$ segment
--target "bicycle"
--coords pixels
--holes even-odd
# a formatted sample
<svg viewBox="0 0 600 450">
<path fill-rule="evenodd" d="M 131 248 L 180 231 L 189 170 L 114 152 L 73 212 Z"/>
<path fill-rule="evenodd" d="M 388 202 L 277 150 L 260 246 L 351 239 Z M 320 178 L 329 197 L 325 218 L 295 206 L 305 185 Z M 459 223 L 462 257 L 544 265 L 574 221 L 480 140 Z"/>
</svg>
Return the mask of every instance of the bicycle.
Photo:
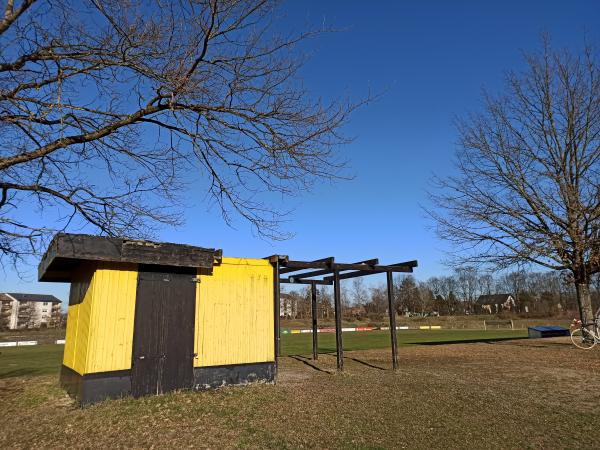
<svg viewBox="0 0 600 450">
<path fill-rule="evenodd" d="M 581 349 L 588 350 L 594 347 L 598 343 L 600 342 L 600 328 L 599 324 L 600 320 L 596 318 L 593 323 L 583 324 L 581 320 L 574 319 L 571 327 L 573 328 L 570 334 L 572 343 L 577 347 Z"/>
</svg>

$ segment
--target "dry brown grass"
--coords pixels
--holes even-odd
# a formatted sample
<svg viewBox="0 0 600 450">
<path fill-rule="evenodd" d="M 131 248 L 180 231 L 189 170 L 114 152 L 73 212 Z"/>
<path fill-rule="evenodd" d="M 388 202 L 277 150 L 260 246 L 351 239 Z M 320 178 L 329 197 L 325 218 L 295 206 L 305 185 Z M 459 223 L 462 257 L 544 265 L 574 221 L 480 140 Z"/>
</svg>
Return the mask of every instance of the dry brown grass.
<svg viewBox="0 0 600 450">
<path fill-rule="evenodd" d="M 600 380 L 600 351 L 583 352 L 572 347 L 565 338 L 539 340 L 428 346 L 409 346 L 400 348 L 400 371 L 394 374 L 390 369 L 389 350 L 374 350 L 346 353 L 346 373 L 335 374 L 335 356 L 322 354 L 317 363 L 299 358 L 281 358 L 278 385 L 256 385 L 196 393 L 180 393 L 138 400 L 128 399 L 109 401 L 84 409 L 77 408 L 58 387 L 54 377 L 9 378 L 0 382 L 0 400 L 3 407 L 0 447 L 139 447 L 359 448 L 556 448 L 593 447 L 600 439 Z"/>
</svg>

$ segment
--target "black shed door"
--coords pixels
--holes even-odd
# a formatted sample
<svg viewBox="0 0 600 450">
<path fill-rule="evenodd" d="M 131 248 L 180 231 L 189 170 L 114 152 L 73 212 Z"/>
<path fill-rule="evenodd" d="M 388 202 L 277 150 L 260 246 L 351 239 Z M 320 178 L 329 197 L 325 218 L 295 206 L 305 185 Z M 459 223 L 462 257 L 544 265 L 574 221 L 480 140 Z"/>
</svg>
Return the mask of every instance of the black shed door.
<svg viewBox="0 0 600 450">
<path fill-rule="evenodd" d="M 195 315 L 195 273 L 172 273 L 151 268 L 144 270 L 144 266 L 140 266 L 136 298 L 131 381 L 133 397 L 137 397 L 150 394 L 158 394 L 178 389 L 192 388 L 193 383 L 193 358 Z"/>
</svg>

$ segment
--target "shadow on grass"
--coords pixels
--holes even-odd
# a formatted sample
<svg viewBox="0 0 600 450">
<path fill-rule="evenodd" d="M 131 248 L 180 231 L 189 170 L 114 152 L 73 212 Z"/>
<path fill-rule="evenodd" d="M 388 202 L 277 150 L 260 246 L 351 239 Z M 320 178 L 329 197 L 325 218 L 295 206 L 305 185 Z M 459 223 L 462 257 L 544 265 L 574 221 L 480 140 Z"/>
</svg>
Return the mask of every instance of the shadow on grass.
<svg viewBox="0 0 600 450">
<path fill-rule="evenodd" d="M 334 372 L 323 369 L 315 365 L 311 362 L 312 358 L 307 357 L 303 355 L 287 355 L 291 358 L 301 362 L 311 367 L 316 370 L 327 373 L 333 374 Z M 380 370 L 389 370 L 383 367 L 378 366 L 357 358 L 348 356 L 344 356 L 344 359 L 350 360 L 366 366 L 372 368 Z M 318 355 L 335 357 L 337 356 L 335 352 L 323 352 Z"/>
<path fill-rule="evenodd" d="M 536 339 L 534 339 L 531 343 L 527 344 L 527 347 L 536 348 L 546 348 L 567 347 L 571 347 L 574 349 L 578 349 L 570 342 L 554 342 L 546 343 L 540 342 L 534 343 Z M 506 342 L 501 345 L 511 346 L 509 345 L 518 346 L 522 346 L 518 343 L 514 343 Z M 490 344 L 494 344 L 496 342 L 489 342 Z M 522 339 L 527 339 L 526 337 Z"/>
<path fill-rule="evenodd" d="M 407 342 L 401 344 L 403 345 L 424 345 L 429 346 L 451 344 L 457 344 L 480 343 L 494 343 L 500 341 L 518 340 L 529 339 L 525 336 L 523 337 L 507 337 L 485 338 L 466 339 L 446 340 L 427 341 L 411 342 Z"/>
<path fill-rule="evenodd" d="M 375 365 L 359 359 L 357 358 L 352 357 L 344 356 L 345 359 L 348 359 L 356 362 L 369 367 L 384 371 L 389 370 L 385 368 L 380 366 Z"/>
<path fill-rule="evenodd" d="M 302 355 L 289 355 L 287 356 L 306 365 L 317 371 L 329 374 L 333 374 L 333 372 L 321 368 L 310 362 L 309 363 L 310 360 L 306 357 Z"/>
</svg>

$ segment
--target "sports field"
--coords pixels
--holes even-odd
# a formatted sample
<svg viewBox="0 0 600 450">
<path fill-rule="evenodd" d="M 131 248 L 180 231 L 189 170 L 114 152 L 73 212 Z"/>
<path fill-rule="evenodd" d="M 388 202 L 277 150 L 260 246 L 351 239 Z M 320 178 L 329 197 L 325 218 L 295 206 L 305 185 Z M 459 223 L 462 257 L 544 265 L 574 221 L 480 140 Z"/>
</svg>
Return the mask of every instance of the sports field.
<svg viewBox="0 0 600 450">
<path fill-rule="evenodd" d="M 46 344 L 28 347 L 12 347 L 0 348 L 0 378 L 17 377 L 35 375 L 58 374 L 62 359 L 63 345 Z M 495 330 L 491 331 L 473 330 L 399 330 L 398 335 L 398 345 L 420 344 L 431 345 L 452 342 L 497 340 L 526 337 L 526 330 Z M 390 347 L 390 331 L 371 331 L 369 332 L 353 332 L 343 333 L 344 347 L 345 351 L 375 349 L 381 349 Z M 282 334 L 281 350 L 282 356 L 312 354 L 312 334 Z M 319 353 L 328 353 L 335 352 L 335 333 L 318 333 Z"/>
<path fill-rule="evenodd" d="M 527 337 L 527 330 L 492 330 L 488 331 L 478 330 L 398 330 L 397 335 L 399 345 L 420 344 L 426 344 L 431 345 L 454 342 L 465 342 L 522 338 Z M 345 350 L 362 350 L 386 348 L 391 346 L 390 341 L 390 331 L 369 331 L 367 332 L 343 332 L 343 346 Z M 312 333 L 284 335 L 281 336 L 281 351 L 282 355 L 312 354 Z M 318 333 L 318 346 L 319 352 L 335 352 L 335 333 Z"/>
<path fill-rule="evenodd" d="M 600 441 L 600 415 L 596 412 L 600 401 L 600 352 L 576 350 L 567 338 L 489 341 L 493 332 L 465 335 L 442 331 L 398 332 L 400 370 L 395 373 L 390 368 L 389 348 L 375 348 L 386 344 L 389 333 L 345 333 L 345 373 L 336 374 L 334 354 L 322 353 L 316 363 L 309 359 L 310 335 L 283 336 L 283 351 L 293 356 L 281 357 L 278 384 L 272 385 L 258 384 L 197 393 L 185 392 L 135 400 L 129 398 L 109 401 L 84 409 L 77 408 L 58 386 L 57 379 L 61 347 L 54 345 L 0 350 L 0 403 L 3 407 L 3 425 L 0 429 L 0 448 L 31 447 L 116 447 L 301 448 L 575 448 L 581 443 L 594 443 Z M 322 352 L 332 351 L 333 335 L 320 336 Z M 456 341 L 460 338 L 476 340 L 471 343 L 428 345 L 441 341 Z M 376 347 L 369 350 L 350 349 Z"/>
</svg>

